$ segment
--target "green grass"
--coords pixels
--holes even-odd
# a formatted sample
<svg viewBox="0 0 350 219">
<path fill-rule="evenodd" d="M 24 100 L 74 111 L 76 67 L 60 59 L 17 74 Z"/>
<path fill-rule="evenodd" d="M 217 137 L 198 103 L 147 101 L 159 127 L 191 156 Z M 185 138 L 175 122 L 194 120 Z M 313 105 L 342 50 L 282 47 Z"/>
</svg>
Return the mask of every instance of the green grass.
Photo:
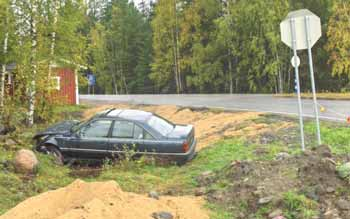
<svg viewBox="0 0 350 219">
<path fill-rule="evenodd" d="M 211 212 L 210 217 L 212 219 L 231 219 L 235 218 L 233 214 L 226 209 L 217 205 L 208 203 L 206 206 Z"/>
<path fill-rule="evenodd" d="M 321 135 L 322 143 L 330 146 L 331 149 L 333 153 L 338 154 L 346 154 L 350 153 L 350 126 L 348 125 L 325 122 L 321 122 Z M 316 127 L 313 122 L 308 122 L 305 127 L 305 129 L 306 133 L 310 136 L 312 143 L 312 145 L 317 145 L 316 142 Z"/>
<path fill-rule="evenodd" d="M 220 171 L 234 160 L 270 160 L 274 158 L 276 154 L 282 151 L 287 151 L 292 154 L 300 152 L 299 148 L 290 148 L 282 142 L 276 140 L 270 144 L 264 145 L 248 143 L 244 138 L 225 139 L 210 147 L 203 149 L 194 160 L 183 166 L 176 166 L 172 165 L 164 166 L 157 166 L 140 161 L 123 163 L 125 165 L 106 165 L 100 170 L 96 170 L 97 176 L 82 175 L 74 176 L 75 170 L 65 167 L 60 167 L 55 165 L 50 158 L 44 155 L 38 155 L 40 163 L 36 176 L 32 178 L 25 177 L 15 173 L 13 169 L 0 164 L 0 214 L 11 208 L 21 201 L 29 197 L 46 191 L 64 186 L 72 182 L 78 177 L 87 181 L 93 181 L 116 180 L 125 191 L 143 193 L 153 190 L 161 192 L 167 192 L 171 191 L 174 195 L 193 194 L 197 184 L 196 177 L 205 171 Z M 329 144 L 334 152 L 341 154 L 350 152 L 350 133 L 348 127 L 331 123 L 322 123 L 322 135 L 324 143 Z M 230 211 L 220 206 L 209 203 L 207 207 L 212 211 L 212 218 L 219 219 L 234 218 Z M 31 148 L 30 139 L 36 129 L 43 127 L 39 125 L 33 129 L 24 129 L 17 135 L 24 142 L 19 148 Z M 0 146 L 0 161 L 12 160 L 15 150 L 6 150 Z M 315 129 L 312 122 L 307 122 L 305 128 L 306 133 L 313 138 Z M 217 184 L 211 185 L 217 189 L 224 189 L 230 182 L 222 178 Z M 290 204 L 288 208 L 294 209 L 294 199 L 305 201 L 300 197 L 286 196 L 286 201 Z M 60 112 L 67 112 L 79 113 L 82 107 L 74 108 L 76 107 L 68 108 L 63 107 Z M 258 156 L 255 151 L 261 149 L 267 152 Z M 260 209 L 260 215 L 264 215 L 268 209 Z M 302 210 L 307 215 L 312 213 Z M 299 143 L 295 141 L 295 146 Z M 69 113 L 65 115 L 70 117 Z"/>
<path fill-rule="evenodd" d="M 287 219 L 296 219 L 301 218 L 306 219 L 310 219 L 317 215 L 317 209 L 318 207 L 316 202 L 312 200 L 309 199 L 302 194 L 298 194 L 293 191 L 289 191 L 284 194 L 283 200 L 284 210 L 284 215 L 285 213 Z"/>
<path fill-rule="evenodd" d="M 66 167 L 57 167 L 51 159 L 51 158 L 44 155 L 37 154 L 40 161 L 40 165 L 34 178 L 15 173 L 15 172 L 12 166 L 6 167 L 0 164 L 0 215 L 10 208 L 14 207 L 18 203 L 29 197 L 48 190 L 56 189 L 71 183 L 74 179 L 68 176 L 70 170 Z M 2 150 L 0 150 L 1 158 L 0 156 L 0 161 L 4 161 L 6 156 L 6 160 L 12 160 L 14 153 Z"/>
<path fill-rule="evenodd" d="M 253 157 L 253 147 L 245 147 L 244 142 L 240 140 L 227 140 L 219 143 L 212 147 L 202 150 L 194 160 L 183 166 L 177 166 L 173 165 L 165 166 L 147 165 L 132 163 L 128 167 L 120 168 L 119 167 L 109 168 L 103 172 L 97 179 L 100 180 L 116 180 L 125 190 L 141 192 L 149 191 L 149 189 L 156 188 L 163 190 L 175 188 L 176 189 L 181 189 L 181 191 L 188 191 L 194 188 L 197 184 L 195 178 L 201 173 L 205 171 L 216 171 L 221 169 L 233 160 L 245 160 Z"/>
</svg>

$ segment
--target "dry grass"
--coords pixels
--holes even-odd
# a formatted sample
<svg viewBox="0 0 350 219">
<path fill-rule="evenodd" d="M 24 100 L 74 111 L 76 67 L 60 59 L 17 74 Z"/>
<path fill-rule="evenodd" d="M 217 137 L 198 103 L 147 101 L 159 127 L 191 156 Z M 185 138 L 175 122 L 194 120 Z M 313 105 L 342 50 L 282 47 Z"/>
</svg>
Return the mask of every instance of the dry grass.
<svg viewBox="0 0 350 219">
<path fill-rule="evenodd" d="M 200 150 L 215 143 L 224 138 L 235 137 L 244 137 L 248 138 L 260 134 L 267 132 L 276 131 L 281 127 L 285 127 L 291 125 L 286 122 L 280 123 L 276 126 L 253 122 L 263 113 L 249 112 L 217 112 L 209 110 L 194 110 L 187 108 L 182 108 L 172 105 L 150 106 L 131 105 L 123 104 L 119 104 L 115 105 L 107 105 L 95 107 L 84 112 L 84 117 L 88 118 L 92 116 L 96 113 L 108 108 L 131 109 L 129 108 L 143 110 L 155 113 L 177 124 L 190 124 L 194 125 L 198 142 L 197 146 L 197 150 Z"/>
<path fill-rule="evenodd" d="M 317 93 L 317 97 L 318 99 L 333 100 L 350 100 L 350 93 Z M 278 97 L 284 97 L 289 98 L 296 97 L 296 95 L 295 93 L 291 93 L 289 94 L 277 94 L 273 96 Z M 312 99 L 313 98 L 312 93 L 302 93 L 302 98 L 308 99 Z"/>
</svg>

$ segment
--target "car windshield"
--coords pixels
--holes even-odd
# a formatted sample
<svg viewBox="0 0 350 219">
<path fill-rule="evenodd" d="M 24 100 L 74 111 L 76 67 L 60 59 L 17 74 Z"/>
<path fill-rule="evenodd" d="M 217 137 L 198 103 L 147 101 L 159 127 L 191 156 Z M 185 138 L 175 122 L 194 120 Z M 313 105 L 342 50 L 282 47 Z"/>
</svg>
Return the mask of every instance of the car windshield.
<svg viewBox="0 0 350 219">
<path fill-rule="evenodd" d="M 162 118 L 154 115 L 147 121 L 147 124 L 153 128 L 164 136 L 165 136 L 171 132 L 174 128 L 174 124 L 173 124 Z"/>
<path fill-rule="evenodd" d="M 78 123 L 74 124 L 71 128 L 71 132 L 76 132 L 83 126 L 88 122 L 86 121 L 81 121 Z"/>
<path fill-rule="evenodd" d="M 89 119 L 85 121 L 80 121 L 80 122 L 73 125 L 70 130 L 72 132 L 78 132 L 76 131 L 80 130 L 81 127 L 85 126 L 85 124 L 86 124 L 95 118 L 101 115 L 106 113 L 107 112 L 111 110 L 109 109 L 102 111 L 97 113 L 92 117 Z"/>
</svg>

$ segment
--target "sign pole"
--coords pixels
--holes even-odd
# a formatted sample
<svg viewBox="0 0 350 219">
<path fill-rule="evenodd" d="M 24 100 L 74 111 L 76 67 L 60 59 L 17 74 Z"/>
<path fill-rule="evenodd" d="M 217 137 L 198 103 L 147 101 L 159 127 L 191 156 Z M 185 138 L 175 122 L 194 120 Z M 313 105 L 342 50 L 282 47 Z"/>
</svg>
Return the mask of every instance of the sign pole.
<svg viewBox="0 0 350 219">
<path fill-rule="evenodd" d="M 300 90 L 299 71 L 298 67 L 297 58 L 294 59 L 294 64 L 296 79 L 297 90 L 298 102 L 299 119 L 300 127 L 301 143 L 302 151 L 306 150 L 305 149 L 304 132 L 303 121 L 302 104 Z M 293 49 L 294 57 L 297 57 L 296 33 L 295 24 L 295 19 L 293 18 L 291 19 L 290 20 L 291 29 L 292 41 L 292 45 Z"/>
<path fill-rule="evenodd" d="M 322 144 L 321 139 L 320 128 L 319 115 L 317 101 L 316 92 L 314 75 L 313 62 L 311 46 L 310 29 L 310 18 L 309 16 L 305 16 L 305 25 L 306 31 L 308 56 L 309 60 L 309 64 L 311 80 L 312 89 L 315 115 L 316 122 L 317 134 L 318 145 L 320 145 Z"/>
</svg>

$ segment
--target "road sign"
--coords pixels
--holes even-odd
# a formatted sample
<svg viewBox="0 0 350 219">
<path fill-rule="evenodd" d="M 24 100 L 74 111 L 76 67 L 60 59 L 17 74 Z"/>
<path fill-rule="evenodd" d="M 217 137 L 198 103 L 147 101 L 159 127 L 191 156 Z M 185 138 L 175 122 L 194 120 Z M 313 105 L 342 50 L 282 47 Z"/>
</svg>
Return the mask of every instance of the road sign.
<svg viewBox="0 0 350 219">
<path fill-rule="evenodd" d="M 312 47 L 318 40 L 321 36 L 321 23 L 320 18 L 310 11 L 306 9 L 302 9 L 297 11 L 291 12 L 287 15 L 286 19 L 282 21 L 280 25 L 281 31 L 281 38 L 284 43 L 288 46 L 293 49 L 291 22 L 292 19 L 295 24 L 295 30 L 296 50 L 302 50 L 308 48 L 308 42 L 306 30 L 306 25 L 305 18 L 307 17 L 309 20 L 309 28 L 310 47 Z"/>
<path fill-rule="evenodd" d="M 300 65 L 300 58 L 297 56 L 293 56 L 291 60 L 291 63 L 293 67 L 299 67 Z"/>
<path fill-rule="evenodd" d="M 317 130 L 317 134 L 318 144 L 321 145 L 321 139 L 319 119 L 315 85 L 314 76 L 311 48 L 318 40 L 321 36 L 321 23 L 320 18 L 307 9 L 304 9 L 291 12 L 287 15 L 286 19 L 282 21 L 280 25 L 281 31 L 281 38 L 284 43 L 292 49 L 294 55 L 291 61 L 292 64 L 295 69 L 296 88 L 298 99 L 298 106 L 300 127 L 301 137 L 301 142 L 302 150 L 305 150 L 304 134 L 303 121 L 302 104 L 300 91 L 299 70 L 300 60 L 297 55 L 297 50 L 309 49 L 308 50 L 309 63 L 310 71 L 312 88 L 315 114 Z"/>
<path fill-rule="evenodd" d="M 94 86 L 96 83 L 96 79 L 95 75 L 91 74 L 89 74 L 87 75 L 88 81 L 88 85 L 90 86 Z"/>
</svg>

